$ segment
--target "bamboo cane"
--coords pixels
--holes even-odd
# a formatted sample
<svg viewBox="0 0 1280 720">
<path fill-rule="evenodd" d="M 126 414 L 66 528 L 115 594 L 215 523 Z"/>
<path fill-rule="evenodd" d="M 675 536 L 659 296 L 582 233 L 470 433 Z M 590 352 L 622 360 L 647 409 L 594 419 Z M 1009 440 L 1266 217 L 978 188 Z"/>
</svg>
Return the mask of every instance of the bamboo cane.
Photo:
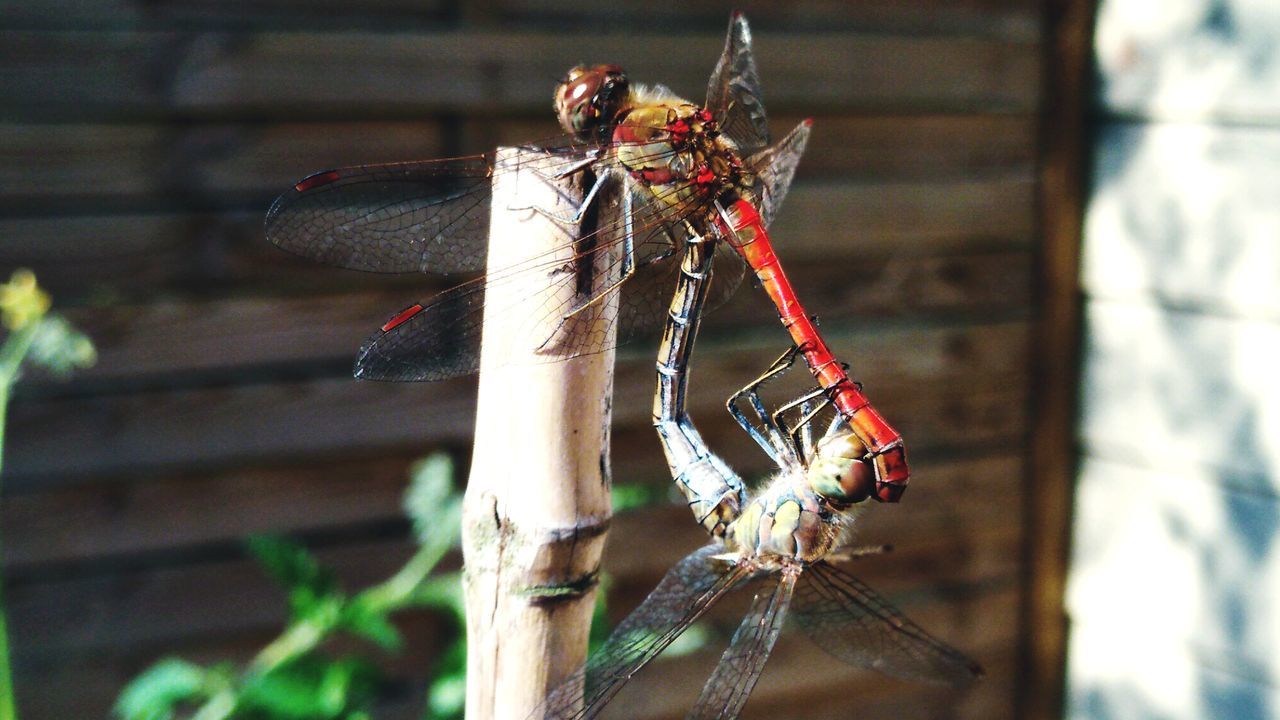
<svg viewBox="0 0 1280 720">
<path fill-rule="evenodd" d="M 614 355 L 613 350 L 554 363 L 555 341 L 540 347 L 531 339 L 559 328 L 559 338 L 589 330 L 608 338 L 615 330 L 618 310 L 616 296 L 562 321 L 550 312 L 541 326 L 529 326 L 531 308 L 550 306 L 565 297 L 552 297 L 547 278 L 574 266 L 573 242 L 591 229 L 591 215 L 580 225 L 560 223 L 529 207 L 570 216 L 583 196 L 582 176 L 555 181 L 531 171 L 549 162 L 541 153 L 508 148 L 500 150 L 498 168 L 508 169 L 518 163 L 521 171 L 495 173 L 488 265 L 491 278 L 494 271 L 566 247 L 547 265 L 548 274 L 528 273 L 531 284 L 507 283 L 488 289 L 472 467 L 464 503 L 463 539 L 468 641 L 467 718 L 525 720 L 547 694 L 584 662 L 600 557 L 610 517 L 608 442 Z M 577 290 L 569 282 L 563 292 Z"/>
</svg>

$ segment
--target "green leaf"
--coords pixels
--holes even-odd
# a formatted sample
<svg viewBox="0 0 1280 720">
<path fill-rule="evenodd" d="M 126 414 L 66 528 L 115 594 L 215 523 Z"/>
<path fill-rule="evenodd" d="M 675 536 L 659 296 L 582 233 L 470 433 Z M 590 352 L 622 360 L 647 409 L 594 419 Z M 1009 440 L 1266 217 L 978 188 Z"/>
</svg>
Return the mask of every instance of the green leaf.
<svg viewBox="0 0 1280 720">
<path fill-rule="evenodd" d="M 425 717 L 429 720 L 460 720 L 464 713 L 466 682 L 466 643 L 464 637 L 459 637 L 449 646 L 433 671 L 434 678 L 428 687 L 428 699 Z"/>
<path fill-rule="evenodd" d="M 462 717 L 462 713 L 465 705 L 466 685 L 465 674 L 460 673 L 441 676 L 437 676 L 431 683 L 428 692 L 428 701 L 429 717 L 433 720 L 442 720 Z"/>
<path fill-rule="evenodd" d="M 611 489 L 611 501 L 614 512 L 619 513 L 652 505 L 665 500 L 665 493 L 659 491 L 652 486 L 639 484 L 614 484 Z"/>
<path fill-rule="evenodd" d="M 461 624 L 465 624 L 465 599 L 462 586 L 461 572 L 451 572 L 429 577 L 417 587 L 410 599 L 410 603 L 415 606 L 450 612 Z"/>
<path fill-rule="evenodd" d="M 321 567 L 314 557 L 302 545 L 287 539 L 275 536 L 260 535 L 248 538 L 248 548 L 274 579 L 284 587 L 288 594 L 292 617 L 296 619 L 312 617 L 332 603 L 337 594 L 332 574 L 326 569 Z"/>
<path fill-rule="evenodd" d="M 460 543 L 461 498 L 453 489 L 454 468 L 452 460 L 447 453 L 434 453 L 415 465 L 412 471 L 411 483 L 405 499 L 405 510 L 413 522 L 416 535 L 422 545 L 439 547 L 444 550 Z"/>
<path fill-rule="evenodd" d="M 372 609 L 365 603 L 356 601 L 349 604 L 344 608 L 339 626 L 355 635 L 370 641 L 387 651 L 399 651 L 403 645 L 403 640 L 398 630 L 390 621 L 386 613 Z"/>
<path fill-rule="evenodd" d="M 90 367 L 95 364 L 97 357 L 93 342 L 85 335 L 76 329 L 60 315 L 47 315 L 40 322 L 31 346 L 29 358 L 32 363 L 48 370 L 57 375 L 68 375 L 72 370 Z"/>
<path fill-rule="evenodd" d="M 284 720 L 335 720 L 348 716 L 368 702 L 372 696 L 377 677 L 376 672 L 368 663 L 352 658 L 330 660 L 312 655 L 279 667 L 254 678 L 244 686 L 240 704 L 252 717 L 256 713 L 269 718 Z"/>
<path fill-rule="evenodd" d="M 169 720 L 174 717 L 175 708 L 181 703 L 198 701 L 206 697 L 206 671 L 198 665 L 176 658 L 162 660 L 141 673 L 123 689 L 115 704 L 114 713 L 125 720 Z"/>
<path fill-rule="evenodd" d="M 612 577 L 605 573 L 601 573 L 598 580 L 588 640 L 589 651 L 593 651 L 605 643 L 611 631 L 607 615 L 607 596 L 613 582 Z"/>
</svg>

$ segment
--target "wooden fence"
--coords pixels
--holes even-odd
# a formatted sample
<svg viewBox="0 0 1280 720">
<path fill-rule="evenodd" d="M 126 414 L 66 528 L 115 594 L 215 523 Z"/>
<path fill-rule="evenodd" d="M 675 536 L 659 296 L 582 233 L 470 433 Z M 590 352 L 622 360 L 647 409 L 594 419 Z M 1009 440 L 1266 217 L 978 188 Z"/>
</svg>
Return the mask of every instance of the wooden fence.
<svg viewBox="0 0 1280 720">
<path fill-rule="evenodd" d="M 279 627 L 283 599 L 243 553 L 241 539 L 252 532 L 290 533 L 303 539 L 351 585 L 375 581 L 395 568 L 412 548 L 399 505 L 411 461 L 437 447 L 466 458 L 473 416 L 474 379 L 416 386 L 361 383 L 349 379 L 350 360 L 365 335 L 396 310 L 443 287 L 439 278 L 373 276 L 322 268 L 274 250 L 261 231 L 270 198 L 309 172 L 343 164 L 452 155 L 555 132 L 549 97 L 554 80 L 578 61 L 609 61 L 699 100 L 721 44 L 729 6 L 719 3 L 372 0 L 329 2 L 175 0 L 4 4 L 0 47 L 0 273 L 28 265 L 100 348 L 100 363 L 66 384 L 30 377 L 13 406 L 3 509 L 8 597 L 22 709 L 30 720 L 103 717 L 125 680 L 163 654 L 197 659 L 245 658 Z M 1042 8 L 1024 0 L 837 2 L 745 3 L 776 134 L 812 115 L 815 136 L 775 229 L 786 264 L 838 353 L 907 438 L 916 474 L 903 503 L 871 512 L 861 539 L 895 544 L 897 552 L 854 568 L 916 619 L 987 666 L 988 680 L 965 695 L 920 687 L 833 665 L 803 638 L 784 636 L 747 711 L 751 717 L 1010 717 L 1015 714 L 1026 559 L 1031 345 L 1036 319 L 1038 109 L 1042 93 Z M 742 472 L 758 475 L 768 468 L 722 410 L 722 399 L 765 367 L 786 341 L 760 291 L 747 287 L 705 323 L 689 401 L 706 438 Z M 605 568 L 617 578 L 609 609 L 616 620 L 701 536 L 683 507 L 661 506 L 619 516 L 611 532 Z M 654 344 L 640 341 L 620 351 L 613 445 L 615 482 L 670 484 L 649 420 Z M 418 718 L 425 678 L 447 630 L 424 614 L 404 619 L 412 649 L 389 665 L 404 690 L 379 709 L 378 718 Z M 636 679 L 645 718 L 681 717 L 716 649 L 654 666 Z"/>
</svg>

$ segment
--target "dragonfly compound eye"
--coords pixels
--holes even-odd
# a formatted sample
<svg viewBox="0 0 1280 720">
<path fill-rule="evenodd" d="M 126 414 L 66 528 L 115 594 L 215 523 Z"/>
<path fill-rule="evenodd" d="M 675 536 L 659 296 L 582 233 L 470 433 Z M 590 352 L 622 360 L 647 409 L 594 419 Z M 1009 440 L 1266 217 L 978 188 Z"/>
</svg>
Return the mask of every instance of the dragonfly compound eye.
<svg viewBox="0 0 1280 720">
<path fill-rule="evenodd" d="M 841 505 L 860 502 L 871 496 L 875 487 L 875 469 L 865 458 L 867 451 L 866 445 L 851 433 L 843 433 L 824 440 L 817 445 L 815 457 L 808 470 L 808 483 L 813 490 L 833 503 Z"/>
<path fill-rule="evenodd" d="M 598 65 L 590 67 L 579 66 L 572 69 L 557 87 L 554 99 L 555 108 L 561 125 L 565 131 L 585 140 L 600 136 L 610 126 L 626 98 L 628 87 L 628 81 L 623 69 L 615 65 Z"/>
</svg>

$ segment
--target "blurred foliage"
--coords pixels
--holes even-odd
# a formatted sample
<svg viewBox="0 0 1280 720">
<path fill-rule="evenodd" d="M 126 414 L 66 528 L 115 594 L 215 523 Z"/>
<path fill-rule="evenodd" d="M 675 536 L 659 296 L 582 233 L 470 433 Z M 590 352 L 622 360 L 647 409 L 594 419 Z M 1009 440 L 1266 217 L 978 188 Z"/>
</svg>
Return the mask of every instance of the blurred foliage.
<svg viewBox="0 0 1280 720">
<path fill-rule="evenodd" d="M 91 341 L 60 316 L 49 313 L 52 298 L 39 287 L 35 275 L 30 270 L 20 269 L 14 272 L 8 282 L 0 285 L 0 324 L 6 332 L 0 348 L 0 468 L 2 468 L 7 407 L 13 384 L 20 378 L 24 368 L 32 364 L 62 377 L 74 369 L 91 366 L 96 361 L 96 353 Z M 3 611 L 3 596 L 0 592 L 0 720 L 13 720 L 17 717 L 9 658 L 8 633 Z"/>
<path fill-rule="evenodd" d="M 463 607 L 458 574 L 431 575 L 438 563 L 458 542 L 461 518 L 461 495 L 453 491 L 453 466 L 447 455 L 436 454 L 416 465 L 405 503 L 421 544 L 413 556 L 392 578 L 349 595 L 303 546 L 285 538 L 261 536 L 248 540 L 248 549 L 287 596 L 288 620 L 284 631 L 241 669 L 227 664 L 204 666 L 175 658 L 163 659 L 134 679 L 118 697 L 114 713 L 124 720 L 169 720 L 181 717 L 196 720 L 365 720 L 384 680 L 373 658 L 357 650 L 337 655 L 328 651 L 327 643 L 342 636 L 358 638 L 385 652 L 397 652 L 404 643 L 390 616 L 408 608 L 431 608 L 461 625 Z M 465 669 L 463 640 L 460 635 L 436 669 L 427 718 L 461 718 L 462 695 L 453 689 Z"/>
<path fill-rule="evenodd" d="M 343 592 L 333 576 L 303 546 L 281 537 L 259 536 L 248 540 L 248 550 L 286 594 L 289 621 L 283 633 L 242 668 L 226 664 L 203 666 L 176 658 L 163 659 L 135 678 L 120 694 L 114 711 L 121 720 L 223 720 L 368 720 L 379 690 L 385 681 L 372 658 L 354 653 L 336 655 L 326 651 L 328 642 L 342 636 L 360 638 L 383 652 L 399 651 L 404 643 L 390 616 L 407 608 L 429 608 L 456 628 L 456 638 L 441 654 L 431 671 L 423 720 L 455 720 L 463 717 L 466 683 L 465 611 L 460 572 L 432 574 L 441 558 L 460 544 L 461 496 L 453 490 L 453 466 L 447 456 L 438 453 L 416 465 L 404 504 L 420 546 L 411 559 L 390 579 L 352 595 Z M 604 640 L 608 631 L 604 611 L 607 577 L 597 594 L 591 636 L 593 648 Z M 615 490 L 615 498 L 623 509 L 653 503 L 659 493 L 625 487 Z"/>
<path fill-rule="evenodd" d="M 90 367 L 96 362 L 96 353 L 91 341 L 59 315 L 49 313 L 51 302 L 50 296 L 38 286 L 35 275 L 30 270 L 20 269 L 14 272 L 8 282 L 0 285 L 0 323 L 7 332 L 3 343 L 0 347 L 0 389 L 7 397 L 13 383 L 19 378 L 25 362 L 63 376 L 74 369 Z"/>
</svg>

